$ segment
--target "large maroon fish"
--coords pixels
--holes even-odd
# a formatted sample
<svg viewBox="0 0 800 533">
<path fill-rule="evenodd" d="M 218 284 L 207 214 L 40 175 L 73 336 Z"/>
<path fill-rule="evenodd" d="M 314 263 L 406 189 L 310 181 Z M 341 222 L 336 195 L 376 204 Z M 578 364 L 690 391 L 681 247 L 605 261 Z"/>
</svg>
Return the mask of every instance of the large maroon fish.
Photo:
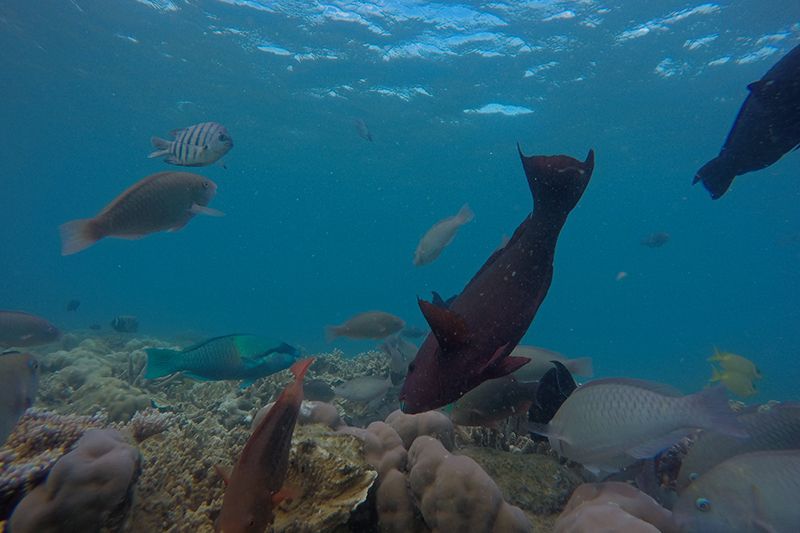
<svg viewBox="0 0 800 533">
<path fill-rule="evenodd" d="M 718 199 L 727 191 L 736 176 L 768 167 L 777 161 L 787 153 L 800 147 L 800 44 L 777 62 L 760 80 L 748 85 L 749 93 L 742 106 L 718 156 L 707 163 L 699 170 L 692 183 L 702 182 L 711 195 L 712 199 Z"/>
<path fill-rule="evenodd" d="M 9 347 L 30 347 L 53 342 L 59 339 L 61 333 L 53 324 L 41 317 L 24 312 L 0 310 L 0 348 Z"/>
<path fill-rule="evenodd" d="M 281 490 L 287 475 L 292 436 L 303 398 L 303 378 L 309 366 L 314 362 L 314 358 L 309 358 L 293 363 L 291 370 L 296 380 L 286 387 L 272 407 L 261 420 L 245 445 L 228 481 L 216 530 L 225 533 L 237 533 L 242 532 L 263 533 L 274 520 L 273 506 L 285 498 Z"/>
<path fill-rule="evenodd" d="M 70 221 L 61 225 L 59 229 L 62 241 L 62 255 L 71 255 L 89 247 L 102 238 L 113 237 L 128 239 L 139 239 L 151 233 L 162 231 L 177 231 L 187 224 L 196 214 L 222 216 L 221 211 L 206 207 L 214 197 L 217 187 L 213 181 L 193 173 L 167 171 L 150 175 L 128 188 L 93 218 Z"/>
<path fill-rule="evenodd" d="M 509 374 L 528 362 L 527 358 L 509 356 L 529 327 L 549 288 L 552 279 L 554 254 L 558 236 L 570 212 L 576 205 L 589 182 L 594 166 L 594 152 L 590 150 L 584 162 L 565 156 L 525 156 L 517 146 L 536 208 L 520 225 L 509 242 L 502 248 L 494 252 L 461 293 L 447 306 L 419 300 L 420 307 L 432 330 L 411 364 L 400 396 L 403 412 L 416 413 L 441 407 L 454 401 L 484 381 Z"/>
</svg>

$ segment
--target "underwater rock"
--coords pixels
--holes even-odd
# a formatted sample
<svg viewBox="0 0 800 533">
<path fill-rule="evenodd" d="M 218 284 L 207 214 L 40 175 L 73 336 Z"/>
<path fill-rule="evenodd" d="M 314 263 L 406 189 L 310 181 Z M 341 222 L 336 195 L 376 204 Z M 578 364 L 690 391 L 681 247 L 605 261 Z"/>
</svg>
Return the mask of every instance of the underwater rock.
<svg viewBox="0 0 800 533">
<path fill-rule="evenodd" d="M 424 533 L 429 531 L 415 505 L 406 476 L 396 469 L 391 469 L 384 475 L 376 494 L 376 505 L 379 530 L 383 533 Z"/>
<path fill-rule="evenodd" d="M 400 437 L 392 427 L 383 422 L 373 422 L 366 429 L 351 427 L 342 427 L 337 433 L 352 435 L 360 439 L 364 444 L 364 450 L 366 458 L 377 470 L 380 477 L 392 469 L 405 471 L 407 462 L 407 452 Z"/>
<path fill-rule="evenodd" d="M 414 415 L 402 413 L 399 409 L 389 414 L 385 422 L 393 427 L 401 437 L 406 449 L 410 447 L 417 437 L 424 435 L 438 439 L 448 451 L 452 451 L 455 444 L 454 427 L 448 416 L 439 411 L 429 411 Z"/>
<path fill-rule="evenodd" d="M 60 415 L 50 412 L 29 409 L 18 423 L 14 431 L 0 451 L 0 520 L 6 519 L 20 500 L 34 487 L 43 481 L 57 460 L 69 450 L 88 429 L 101 427 L 105 425 L 106 418 L 102 415 L 90 416 Z"/>
<path fill-rule="evenodd" d="M 48 475 L 46 481 L 31 491 L 16 507 L 9 521 L 8 528 L 16 533 L 56 533 L 62 531 L 96 531 L 112 522 L 111 529 L 115 530 L 120 527 L 130 506 L 133 487 L 139 475 L 141 458 L 138 450 L 124 441 L 122 435 L 116 430 L 91 429 L 82 436 L 75 449 L 60 458 Z"/>
<path fill-rule="evenodd" d="M 591 533 L 599 530 L 608 531 L 622 531 L 633 533 L 653 533 L 674 531 L 670 512 L 659 505 L 655 500 L 628 484 L 616 482 L 582 484 L 576 489 L 565 508 L 555 524 L 554 533 Z"/>
<path fill-rule="evenodd" d="M 533 532 L 532 526 L 522 510 L 505 502 L 498 486 L 480 466 L 469 457 L 450 454 L 438 440 L 427 436 L 416 438 L 409 451 L 409 485 L 426 524 L 435 532 L 444 533 L 469 531 L 475 533 L 500 533 Z"/>
<path fill-rule="evenodd" d="M 461 449 L 459 453 L 468 456 L 477 462 L 497 484 L 502 491 L 506 501 L 530 513 L 538 515 L 550 515 L 560 512 L 573 492 L 583 481 L 578 474 L 563 465 L 554 457 L 543 455 L 514 453 L 486 448 L 470 447 Z"/>
</svg>

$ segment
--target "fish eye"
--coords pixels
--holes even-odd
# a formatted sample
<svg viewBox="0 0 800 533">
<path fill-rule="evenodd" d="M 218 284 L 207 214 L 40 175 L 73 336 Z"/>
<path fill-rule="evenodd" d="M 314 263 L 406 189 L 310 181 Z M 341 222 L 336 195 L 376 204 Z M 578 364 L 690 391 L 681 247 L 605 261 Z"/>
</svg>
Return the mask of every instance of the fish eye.
<svg viewBox="0 0 800 533">
<path fill-rule="evenodd" d="M 207 181 L 203 181 L 202 185 L 204 189 L 208 189 L 209 185 L 209 182 Z"/>
<path fill-rule="evenodd" d="M 415 369 L 415 364 L 414 362 L 410 362 L 408 366 L 408 372 L 410 373 L 414 371 Z"/>
<path fill-rule="evenodd" d="M 699 475 L 695 472 L 691 472 L 688 477 L 690 481 L 694 481 L 698 479 Z"/>
<path fill-rule="evenodd" d="M 708 499 L 704 498 L 701 497 L 696 500 L 695 504 L 698 510 L 699 510 L 703 512 L 707 512 L 711 510 L 711 503 Z"/>
<path fill-rule="evenodd" d="M 223 142 L 228 139 L 227 138 L 226 135 L 222 134 L 220 134 L 218 138 L 220 142 L 221 141 Z"/>
</svg>

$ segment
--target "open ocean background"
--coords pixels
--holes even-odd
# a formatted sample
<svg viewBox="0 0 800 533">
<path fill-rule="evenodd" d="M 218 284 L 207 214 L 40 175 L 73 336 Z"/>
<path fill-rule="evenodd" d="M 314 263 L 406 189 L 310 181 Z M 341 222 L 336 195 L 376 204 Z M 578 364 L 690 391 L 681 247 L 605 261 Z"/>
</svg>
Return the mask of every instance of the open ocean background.
<svg viewBox="0 0 800 533">
<path fill-rule="evenodd" d="M 712 2 L 476 2 L 358 1 L 4 0 L 0 6 L 0 200 L 0 307 L 36 312 L 67 331 L 129 313 L 140 317 L 141 333 L 169 338 L 188 331 L 204 335 L 250 332 L 280 338 L 314 352 L 340 345 L 350 355 L 373 347 L 369 342 L 324 342 L 324 326 L 374 308 L 398 314 L 411 325 L 424 326 L 415 298 L 458 293 L 498 244 L 529 213 L 532 202 L 514 144 L 520 142 L 526 154 L 568 154 L 581 159 L 594 147 L 598 162 L 592 182 L 560 237 L 552 287 L 524 341 L 572 356 L 593 356 L 597 375 L 641 377 L 672 383 L 689 392 L 703 386 L 711 371 L 706 359 L 716 347 L 752 358 L 764 373 L 757 400 L 800 398 L 800 155 L 793 152 L 769 169 L 737 178 L 731 191 L 716 203 L 690 181 L 699 167 L 717 154 L 746 94 L 746 87 L 800 41 L 800 2 L 793 0 Z M 227 213 L 225 218 L 196 217 L 183 231 L 132 241 L 108 239 L 75 256 L 60 256 L 59 224 L 93 215 L 132 183 L 156 171 L 182 169 L 148 158 L 150 137 L 209 119 L 226 125 L 235 142 L 226 165 L 194 169 L 220 186 L 211 206 Z M 410 263 L 418 240 L 433 223 L 456 212 L 467 201 L 477 214 L 435 263 L 417 269 Z M 672 237 L 662 249 L 641 246 L 640 239 L 662 230 Z M 352 123 L 360 117 L 371 128 L 374 143 L 358 137 Z M 66 313 L 65 303 L 75 297 L 83 303 L 77 313 Z"/>
</svg>

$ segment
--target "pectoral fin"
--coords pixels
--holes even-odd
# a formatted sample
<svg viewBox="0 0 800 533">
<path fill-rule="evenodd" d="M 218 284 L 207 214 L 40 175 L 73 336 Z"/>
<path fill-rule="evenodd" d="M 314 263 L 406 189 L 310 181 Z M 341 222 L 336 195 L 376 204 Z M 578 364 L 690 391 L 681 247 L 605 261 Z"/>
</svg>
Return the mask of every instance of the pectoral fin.
<svg viewBox="0 0 800 533">
<path fill-rule="evenodd" d="M 224 216 L 224 213 L 220 211 L 206 206 L 202 206 L 198 204 L 192 204 L 191 208 L 189 209 L 191 213 L 197 215 L 199 214 L 216 217 L 220 217 Z"/>
</svg>

